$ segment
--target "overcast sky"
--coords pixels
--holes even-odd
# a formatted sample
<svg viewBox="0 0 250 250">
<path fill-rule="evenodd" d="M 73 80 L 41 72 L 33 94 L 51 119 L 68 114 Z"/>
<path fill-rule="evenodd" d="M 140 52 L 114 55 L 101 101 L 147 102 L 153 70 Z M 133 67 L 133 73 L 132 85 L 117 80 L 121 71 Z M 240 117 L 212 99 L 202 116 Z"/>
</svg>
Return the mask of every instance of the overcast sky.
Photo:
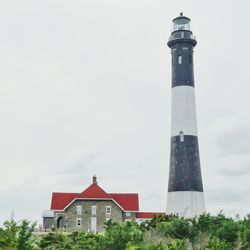
<svg viewBox="0 0 250 250">
<path fill-rule="evenodd" d="M 194 54 L 197 114 L 201 164 L 207 211 L 214 213 L 223 210 L 225 214 L 232 216 L 250 214 L 250 78 L 250 27 L 249 14 L 250 4 L 248 0 L 235 1 L 221 0 L 200 1 L 134 0 L 29 0 L 1 0 L 0 5 L 0 207 L 0 223 L 9 218 L 13 209 L 16 219 L 26 218 L 41 223 L 42 211 L 50 208 L 51 193 L 55 191 L 68 192 L 80 192 L 90 184 L 93 174 L 97 175 L 99 184 L 108 192 L 139 192 L 141 211 L 164 211 L 166 206 L 170 145 L 171 57 L 167 42 L 171 31 L 172 19 L 182 12 L 192 19 L 193 30 L 198 42 Z"/>
</svg>

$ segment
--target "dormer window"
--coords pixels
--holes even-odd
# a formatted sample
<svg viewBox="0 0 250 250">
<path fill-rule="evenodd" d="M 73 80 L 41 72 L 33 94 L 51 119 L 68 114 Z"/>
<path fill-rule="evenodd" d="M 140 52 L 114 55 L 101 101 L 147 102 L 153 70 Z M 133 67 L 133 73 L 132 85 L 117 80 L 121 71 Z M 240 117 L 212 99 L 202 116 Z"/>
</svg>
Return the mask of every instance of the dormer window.
<svg viewBox="0 0 250 250">
<path fill-rule="evenodd" d="M 177 60 L 178 60 L 178 64 L 182 64 L 182 56 L 180 55 L 178 55 Z"/>
</svg>

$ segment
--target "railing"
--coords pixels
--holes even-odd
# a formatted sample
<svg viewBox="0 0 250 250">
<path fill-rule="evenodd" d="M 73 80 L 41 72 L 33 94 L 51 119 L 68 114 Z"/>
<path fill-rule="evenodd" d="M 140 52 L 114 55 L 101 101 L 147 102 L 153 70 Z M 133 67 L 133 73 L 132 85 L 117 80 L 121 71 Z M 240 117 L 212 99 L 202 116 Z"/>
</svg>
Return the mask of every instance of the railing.
<svg viewBox="0 0 250 250">
<path fill-rule="evenodd" d="M 169 37 L 169 41 L 176 40 L 176 39 L 180 39 L 184 38 L 196 40 L 196 37 L 192 34 L 188 32 L 189 33 L 185 32 L 177 32 L 173 34 Z"/>
</svg>

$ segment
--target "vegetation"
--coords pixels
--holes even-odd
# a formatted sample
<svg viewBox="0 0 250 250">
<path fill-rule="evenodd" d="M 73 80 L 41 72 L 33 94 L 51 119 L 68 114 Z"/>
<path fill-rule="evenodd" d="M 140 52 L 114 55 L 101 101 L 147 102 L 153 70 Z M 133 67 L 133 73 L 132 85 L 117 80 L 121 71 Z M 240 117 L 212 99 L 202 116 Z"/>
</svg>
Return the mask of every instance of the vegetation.
<svg viewBox="0 0 250 250">
<path fill-rule="evenodd" d="M 117 223 L 113 223 L 110 221 L 105 224 L 106 230 L 101 234 L 96 234 L 81 232 L 66 233 L 58 232 L 51 232 L 38 237 L 33 232 L 36 225 L 24 220 L 19 223 L 12 220 L 6 221 L 0 231 L 0 250 L 38 250 L 42 249 L 47 250 L 235 250 L 239 249 L 246 250 L 250 250 L 250 215 L 242 219 L 236 217 L 235 219 L 226 217 L 221 213 L 216 216 L 208 214 L 202 214 L 199 218 L 191 219 L 186 219 L 173 215 L 162 215 L 155 217 L 150 221 L 145 222 L 141 224 L 136 224 L 135 222 Z"/>
</svg>

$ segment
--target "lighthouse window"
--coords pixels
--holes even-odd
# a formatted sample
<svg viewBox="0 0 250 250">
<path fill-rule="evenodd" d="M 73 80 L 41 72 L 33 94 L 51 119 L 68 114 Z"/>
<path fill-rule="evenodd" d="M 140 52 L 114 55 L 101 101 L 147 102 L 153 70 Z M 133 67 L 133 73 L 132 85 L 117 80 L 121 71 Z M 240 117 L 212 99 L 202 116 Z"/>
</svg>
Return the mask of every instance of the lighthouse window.
<svg viewBox="0 0 250 250">
<path fill-rule="evenodd" d="M 184 142 L 184 134 L 181 130 L 179 134 L 180 140 L 180 142 Z"/>
<path fill-rule="evenodd" d="M 182 56 L 180 55 L 178 55 L 178 64 L 182 64 Z"/>
<path fill-rule="evenodd" d="M 193 56 L 189 55 L 189 61 L 191 65 L 192 63 L 192 57 Z"/>
</svg>

